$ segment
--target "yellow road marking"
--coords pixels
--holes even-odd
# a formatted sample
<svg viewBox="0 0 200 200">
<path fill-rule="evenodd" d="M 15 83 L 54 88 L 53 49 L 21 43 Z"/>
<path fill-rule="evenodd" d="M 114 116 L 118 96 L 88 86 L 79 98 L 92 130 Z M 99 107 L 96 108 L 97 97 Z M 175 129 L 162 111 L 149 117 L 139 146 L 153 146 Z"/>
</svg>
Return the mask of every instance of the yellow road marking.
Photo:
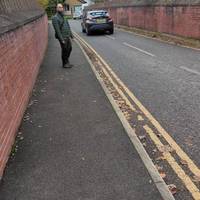
<svg viewBox="0 0 200 200">
<path fill-rule="evenodd" d="M 192 195 L 195 200 L 200 200 L 200 194 L 199 190 L 196 186 L 192 181 L 188 175 L 186 175 L 184 171 L 175 160 L 169 152 L 164 152 L 163 155 L 164 159 L 167 160 L 167 161 L 172 168 L 185 185 L 188 190 Z M 149 127 L 148 125 L 145 125 L 144 128 L 158 149 L 160 149 L 160 147 L 165 147 L 156 135 Z M 117 85 L 114 82 L 111 77 L 108 73 L 103 67 L 102 69 L 106 76 L 116 89 L 119 90 Z M 132 105 L 130 102 L 122 92 L 120 90 L 120 95 L 122 95 L 123 99 L 125 96 L 126 102 L 129 105 L 131 105 L 130 108 L 134 110 L 132 111 L 135 111 L 135 108 L 132 107 Z M 138 120 L 139 120 L 143 119 L 141 115 L 138 115 Z"/>
<path fill-rule="evenodd" d="M 103 67 L 102 70 L 105 74 L 109 80 L 113 85 L 117 91 L 118 93 L 119 91 L 119 93 L 126 102 L 126 103 L 130 108 L 132 111 L 136 112 L 136 110 L 125 95 L 118 87 L 114 81 L 112 79 L 108 73 Z"/>
<path fill-rule="evenodd" d="M 195 200 L 200 200 L 200 192 L 199 190 L 189 177 L 190 176 L 186 175 L 184 171 L 175 160 L 169 152 L 163 152 L 163 156 L 165 160 L 167 160 L 170 165 L 174 171 L 178 176 L 184 183 L 186 187 L 190 192 Z M 143 127 L 150 137 L 157 147 L 158 149 L 163 146 L 164 146 L 161 142 L 156 135 L 148 125 L 146 125 Z"/>
<path fill-rule="evenodd" d="M 160 175 L 157 169 L 153 163 L 151 159 L 145 150 L 142 144 L 138 138 L 135 132 L 135 129 L 131 127 L 131 126 L 128 122 L 119 106 L 118 106 L 116 101 L 115 101 L 113 96 L 109 89 L 106 85 L 104 81 L 100 76 L 100 73 L 96 69 L 94 65 L 83 47 L 83 46 L 82 42 L 77 39 L 78 40 L 75 40 L 80 47 L 82 51 L 89 63 L 96 77 L 110 102 L 112 106 L 119 118 L 123 126 L 133 145 L 137 151 L 141 159 L 150 175 L 153 180 L 163 199 L 164 200 L 175 200 L 174 196 L 172 194 L 164 181 Z"/>
<path fill-rule="evenodd" d="M 186 161 L 188 165 L 188 167 L 194 175 L 199 176 L 200 176 L 200 170 L 196 165 L 190 158 L 181 148 L 160 124 L 152 115 L 142 104 L 136 97 L 127 87 L 118 77 L 108 65 L 96 51 L 87 43 L 81 38 L 80 39 L 90 48 L 91 48 L 101 61 L 109 72 L 116 80 L 121 86 L 123 89 L 138 107 L 144 114 L 154 126 L 158 131 L 165 139 L 171 147 L 175 150 L 177 154 L 181 159 Z M 79 35 L 78 37 L 80 37 Z"/>
<path fill-rule="evenodd" d="M 177 154 L 181 159 L 186 161 L 188 165 L 188 167 L 196 176 L 200 176 L 200 171 L 199 169 L 189 157 L 178 145 L 167 132 L 163 129 L 159 123 L 151 114 L 140 102 L 133 94 L 124 84 L 117 76 L 107 64 L 95 50 L 79 36 L 76 34 L 80 41 L 92 50 L 97 56 L 109 72 L 121 86 L 116 88 L 122 89 L 120 88 L 122 87 L 123 89 L 127 94 L 140 109 L 149 120 L 165 139 L 169 144 L 176 152 Z M 179 177 L 184 183 L 195 199 L 196 200 L 200 200 L 200 196 L 198 188 L 195 185 L 191 180 L 185 173 L 175 160 L 170 153 L 170 158 L 168 154 L 165 157 L 167 158 L 168 162 Z M 151 137 L 155 144 L 163 145 L 156 135 L 156 140 L 155 137 Z M 106 74 L 110 80 L 111 79 L 112 79 L 110 76 L 107 72 Z M 126 97 L 128 105 L 129 103 L 131 104 L 129 100 Z M 114 83 L 116 87 L 116 85 L 113 80 L 112 80 L 112 83 Z M 105 73 L 105 68 L 104 71 Z"/>
</svg>

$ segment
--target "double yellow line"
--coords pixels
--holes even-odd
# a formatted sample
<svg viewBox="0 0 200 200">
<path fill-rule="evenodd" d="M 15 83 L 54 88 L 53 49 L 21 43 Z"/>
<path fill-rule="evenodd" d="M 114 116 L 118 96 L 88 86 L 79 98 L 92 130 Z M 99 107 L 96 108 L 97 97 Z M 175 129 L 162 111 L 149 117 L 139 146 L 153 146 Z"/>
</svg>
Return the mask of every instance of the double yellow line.
<svg viewBox="0 0 200 200">
<path fill-rule="evenodd" d="M 129 106 L 132 111 L 137 112 L 137 110 L 136 109 L 128 99 L 127 96 L 130 98 L 139 109 L 153 126 L 162 136 L 171 147 L 174 150 L 181 160 L 184 160 L 187 164 L 188 168 L 195 176 L 200 177 L 200 170 L 196 165 L 174 140 L 170 135 L 160 124 L 152 115 L 142 104 L 136 97 L 119 78 L 110 67 L 95 50 L 78 35 L 79 34 L 73 33 L 76 37 L 81 43 L 83 45 L 88 48 L 96 55 L 99 60 L 103 65 L 102 69 L 104 73 L 115 88 L 123 98 Z M 194 184 L 192 180 L 185 172 L 182 168 L 176 161 L 175 159 L 170 152 L 164 152 L 163 155 L 164 158 L 169 164 L 173 170 L 182 181 L 195 200 L 200 200 L 200 192 L 196 185 Z M 146 132 L 154 143 L 158 149 L 159 149 L 165 146 L 163 144 L 158 137 L 154 132 L 149 126 L 150 125 L 144 125 L 143 127 Z"/>
</svg>

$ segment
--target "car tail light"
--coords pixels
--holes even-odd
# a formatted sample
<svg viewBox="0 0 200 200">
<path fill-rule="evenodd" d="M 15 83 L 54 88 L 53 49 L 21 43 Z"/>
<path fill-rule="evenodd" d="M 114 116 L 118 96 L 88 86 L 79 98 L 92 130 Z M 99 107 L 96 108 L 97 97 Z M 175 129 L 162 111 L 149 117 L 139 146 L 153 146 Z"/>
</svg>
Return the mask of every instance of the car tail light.
<svg viewBox="0 0 200 200">
<path fill-rule="evenodd" d="M 94 21 L 92 17 L 89 17 L 86 19 L 86 23 L 92 23 Z"/>
<path fill-rule="evenodd" d="M 113 21 L 111 17 L 108 17 L 108 21 L 110 22 Z"/>
</svg>

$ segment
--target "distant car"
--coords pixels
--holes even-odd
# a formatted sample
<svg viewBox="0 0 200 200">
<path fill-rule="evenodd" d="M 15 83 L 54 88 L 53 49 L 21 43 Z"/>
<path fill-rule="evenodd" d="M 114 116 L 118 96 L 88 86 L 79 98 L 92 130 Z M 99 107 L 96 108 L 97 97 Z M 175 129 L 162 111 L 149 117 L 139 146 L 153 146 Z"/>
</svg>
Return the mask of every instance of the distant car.
<svg viewBox="0 0 200 200">
<path fill-rule="evenodd" d="M 86 32 L 87 35 L 90 35 L 92 32 L 97 31 L 102 31 L 107 32 L 107 31 L 111 34 L 115 33 L 114 32 L 114 28 L 113 21 L 108 12 L 104 10 L 94 10 L 90 11 L 84 11 L 83 14 L 83 19 L 81 24 L 82 26 L 82 32 Z"/>
<path fill-rule="evenodd" d="M 82 18 L 82 14 L 81 11 L 75 11 L 73 14 L 73 19 L 81 19 Z"/>
</svg>

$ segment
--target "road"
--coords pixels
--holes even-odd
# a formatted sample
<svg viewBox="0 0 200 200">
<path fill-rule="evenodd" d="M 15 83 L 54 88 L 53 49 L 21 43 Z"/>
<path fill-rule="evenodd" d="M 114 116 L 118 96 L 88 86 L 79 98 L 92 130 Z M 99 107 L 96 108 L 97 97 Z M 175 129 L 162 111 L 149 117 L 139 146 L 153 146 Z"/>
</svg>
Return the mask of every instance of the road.
<svg viewBox="0 0 200 200">
<path fill-rule="evenodd" d="M 13 149 L 12 154 L 14 153 L 10 159 L 0 186 L 0 200 L 131 200 L 137 198 L 137 200 L 161 200 L 162 198 L 156 186 L 153 182 L 137 152 L 133 147 L 125 132 L 122 125 L 117 117 L 97 80 L 92 72 L 89 64 L 77 44 L 73 43 L 73 53 L 70 59 L 74 66 L 72 69 L 63 69 L 60 57 L 60 47 L 54 36 L 54 31 L 51 25 L 49 27 L 49 39 L 47 51 L 28 107 L 23 121 L 20 128 L 20 133 Z M 160 183 L 156 183 L 162 191 L 166 191 Z"/>
<path fill-rule="evenodd" d="M 114 35 L 99 35 L 87 36 L 81 32 L 80 21 L 71 21 L 70 23 L 73 30 L 94 48 L 98 53 L 108 64 L 121 80 L 150 112 L 186 154 L 195 164 L 199 171 L 200 161 L 199 157 L 200 153 L 200 122 L 200 63 L 200 51 L 193 49 L 187 48 L 165 43 L 154 39 L 147 38 L 120 30 L 116 29 Z"/>
</svg>

